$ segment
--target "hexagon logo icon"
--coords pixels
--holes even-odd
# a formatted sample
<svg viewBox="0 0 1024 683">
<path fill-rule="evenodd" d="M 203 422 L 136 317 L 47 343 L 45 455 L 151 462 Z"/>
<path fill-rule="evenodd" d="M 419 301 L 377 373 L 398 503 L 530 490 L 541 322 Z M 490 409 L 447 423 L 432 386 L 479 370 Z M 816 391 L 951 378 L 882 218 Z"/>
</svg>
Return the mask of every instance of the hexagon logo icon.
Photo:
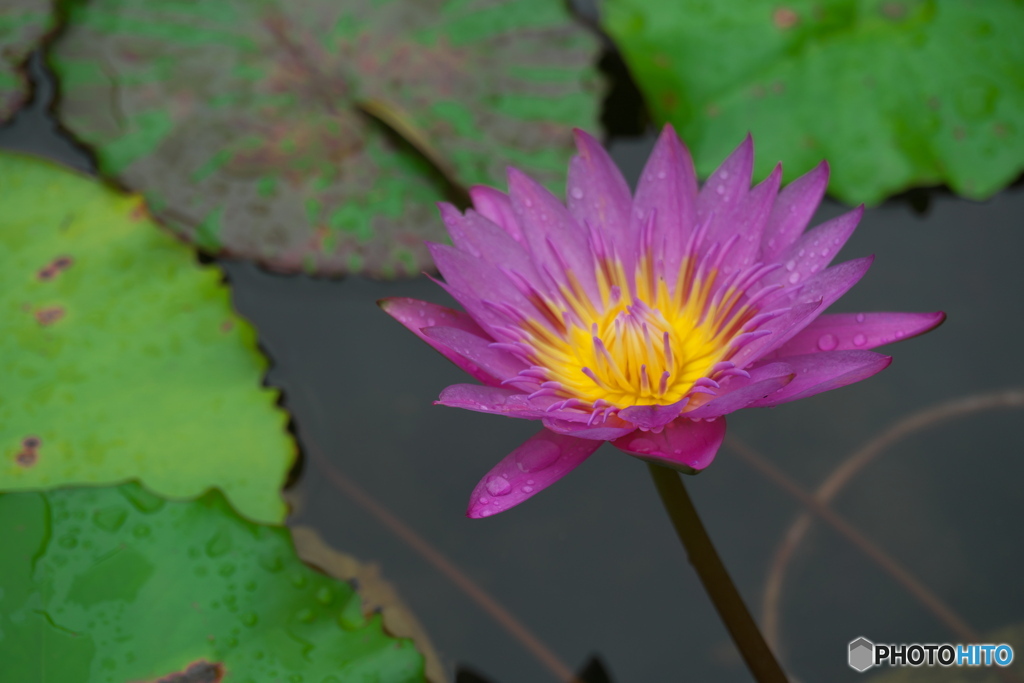
<svg viewBox="0 0 1024 683">
<path fill-rule="evenodd" d="M 849 666 L 859 672 L 863 672 L 874 665 L 874 643 L 863 637 L 859 637 L 849 643 Z"/>
</svg>

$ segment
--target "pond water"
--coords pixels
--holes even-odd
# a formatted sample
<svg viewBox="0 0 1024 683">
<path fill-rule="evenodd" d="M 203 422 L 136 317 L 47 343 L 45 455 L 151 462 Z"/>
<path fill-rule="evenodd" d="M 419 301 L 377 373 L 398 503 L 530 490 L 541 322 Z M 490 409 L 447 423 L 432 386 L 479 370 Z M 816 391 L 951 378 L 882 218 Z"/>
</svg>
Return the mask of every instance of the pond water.
<svg viewBox="0 0 1024 683">
<path fill-rule="evenodd" d="M 356 277 L 335 281 L 270 274 L 248 264 L 225 262 L 237 309 L 254 323 L 273 366 L 265 381 L 281 390 L 306 455 L 289 494 L 295 507 L 289 523 L 315 527 L 332 546 L 379 565 L 425 626 L 447 667 L 469 667 L 497 683 L 555 681 L 553 673 L 406 537 L 395 533 L 395 518 L 517 618 L 547 649 L 573 670 L 597 654 L 616 683 L 751 680 L 674 536 L 643 464 L 607 446 L 560 483 L 512 511 L 481 521 L 463 517 L 469 494 L 483 473 L 538 429 L 530 423 L 431 405 L 441 389 L 467 377 L 376 307 L 377 298 L 400 295 L 450 304 L 441 289 L 425 278 L 382 283 Z M 883 349 L 896 357 L 892 367 L 866 382 L 778 408 L 743 411 L 729 417 L 729 433 L 811 492 L 866 442 L 904 418 L 937 404 L 1014 388 L 1024 391 L 1024 266 L 1024 188 L 1019 184 L 985 203 L 968 202 L 936 189 L 870 208 L 839 260 L 876 254 L 870 274 L 834 307 L 835 311 L 945 310 L 950 318 L 938 331 Z M 1002 407 L 940 419 L 888 447 L 846 482 L 832 506 L 982 636 L 1024 622 L 1024 584 L 1021 580 L 1024 460 L 1023 399 L 1007 396 Z M 816 522 L 784 571 L 778 609 L 769 619 L 780 626 L 781 655 L 796 680 L 808 681 L 868 680 L 846 666 L 846 643 L 861 635 L 877 642 L 964 642 L 844 536 Z M 726 446 L 710 469 L 686 483 L 727 566 L 758 619 L 774 554 L 802 505 Z M 0 147 L 31 151 L 88 170 L 91 162 L 47 120 L 45 84 L 31 107 L 0 132 Z M 651 134 L 611 140 L 611 152 L 633 182 L 654 140 Z M 839 214 L 845 207 L 826 201 L 815 222 Z"/>
</svg>

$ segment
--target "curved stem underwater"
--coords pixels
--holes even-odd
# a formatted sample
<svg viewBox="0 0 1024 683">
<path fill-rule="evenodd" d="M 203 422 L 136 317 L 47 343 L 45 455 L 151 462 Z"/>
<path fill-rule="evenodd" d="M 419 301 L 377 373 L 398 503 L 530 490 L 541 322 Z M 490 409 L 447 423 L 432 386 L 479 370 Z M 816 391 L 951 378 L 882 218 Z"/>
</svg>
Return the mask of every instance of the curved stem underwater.
<svg viewBox="0 0 1024 683">
<path fill-rule="evenodd" d="M 695 570 L 749 669 L 758 683 L 786 683 L 786 676 L 765 641 L 715 549 L 686 490 L 679 472 L 648 462 L 649 469 L 663 504 Z"/>
</svg>

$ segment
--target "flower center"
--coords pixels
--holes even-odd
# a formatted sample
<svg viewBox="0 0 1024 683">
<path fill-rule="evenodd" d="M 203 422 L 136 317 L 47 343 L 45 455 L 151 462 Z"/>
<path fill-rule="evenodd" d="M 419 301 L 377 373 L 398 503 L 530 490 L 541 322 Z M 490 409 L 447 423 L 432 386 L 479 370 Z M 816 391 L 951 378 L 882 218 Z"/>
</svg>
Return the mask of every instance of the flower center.
<svg viewBox="0 0 1024 683">
<path fill-rule="evenodd" d="M 732 356 L 733 342 L 757 312 L 734 277 L 720 283 L 717 269 L 698 268 L 693 259 L 685 259 L 674 287 L 670 288 L 663 278 L 650 277 L 654 267 L 646 258 L 629 283 L 620 267 L 610 264 L 598 269 L 597 283 L 601 298 L 595 302 L 580 294 L 578 285 L 563 288 L 560 301 L 542 301 L 548 320 L 555 324 L 556 332 L 532 328 L 529 359 L 544 393 L 575 400 L 577 406 L 622 408 L 639 405 L 671 405 L 686 397 L 702 378 L 712 378 L 716 365 Z"/>
</svg>

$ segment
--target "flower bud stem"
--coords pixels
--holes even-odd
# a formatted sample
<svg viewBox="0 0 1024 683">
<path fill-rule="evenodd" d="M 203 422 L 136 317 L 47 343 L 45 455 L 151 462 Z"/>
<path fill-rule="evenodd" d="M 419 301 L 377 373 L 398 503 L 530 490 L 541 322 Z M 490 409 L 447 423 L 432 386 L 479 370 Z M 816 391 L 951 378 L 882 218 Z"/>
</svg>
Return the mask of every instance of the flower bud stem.
<svg viewBox="0 0 1024 683">
<path fill-rule="evenodd" d="M 659 465 L 648 463 L 649 469 L 663 504 L 695 570 L 751 673 L 758 683 L 786 683 L 787 679 L 759 630 L 716 551 L 685 488 L 682 479 L 676 471 Z"/>
</svg>

